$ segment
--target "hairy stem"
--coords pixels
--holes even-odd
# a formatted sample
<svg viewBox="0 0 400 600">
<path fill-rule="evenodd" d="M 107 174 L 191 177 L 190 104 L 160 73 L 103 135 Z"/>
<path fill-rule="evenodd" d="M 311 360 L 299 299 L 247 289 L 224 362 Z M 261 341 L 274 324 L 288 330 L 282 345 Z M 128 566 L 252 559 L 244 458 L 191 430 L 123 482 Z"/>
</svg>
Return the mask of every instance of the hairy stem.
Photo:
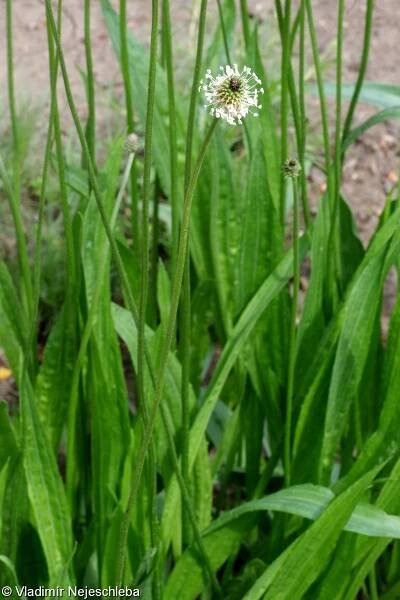
<svg viewBox="0 0 400 600">
<path fill-rule="evenodd" d="M 120 50 L 121 70 L 123 79 L 125 99 L 127 134 L 134 133 L 134 114 L 133 109 L 132 86 L 130 70 L 128 47 L 127 19 L 126 4 L 126 0 L 120 0 L 120 17 L 119 21 L 120 29 Z M 131 190 L 132 229 L 133 240 L 135 249 L 139 247 L 140 234 L 139 219 L 139 203 L 137 183 L 136 161 L 132 165 L 130 182 Z"/>
<path fill-rule="evenodd" d="M 88 108 L 88 117 L 86 127 L 86 137 L 90 153 L 93 161 L 95 162 L 95 93 L 92 52 L 91 35 L 91 8 L 90 10 L 91 0 L 85 0 L 84 7 L 84 39 L 86 63 L 86 75 L 87 79 L 86 83 Z"/>
<path fill-rule="evenodd" d="M 299 288 L 300 282 L 299 238 L 299 212 L 298 191 L 297 178 L 292 179 L 293 199 L 293 262 L 294 266 L 293 289 L 291 311 L 289 342 L 289 354 L 288 377 L 286 404 L 285 445 L 284 443 L 285 484 L 288 487 L 291 483 L 291 438 L 293 407 L 293 399 L 295 370 L 297 339 L 296 330 L 296 324 Z"/>
<path fill-rule="evenodd" d="M 50 0 L 45 0 L 49 14 L 51 30 L 59 53 L 60 64 L 67 100 L 79 139 L 82 148 L 86 155 L 91 183 L 95 199 L 112 252 L 128 309 L 138 327 L 138 311 L 124 266 L 105 211 L 103 199 L 88 149 L 83 129 L 76 108 L 72 93 L 62 48 L 55 23 Z M 171 345 L 183 272 L 182 261 L 184 257 L 187 244 L 187 237 L 184 233 L 189 226 L 191 203 L 193 194 L 208 145 L 217 122 L 213 120 L 202 146 L 195 166 L 184 202 L 183 214 L 185 227 L 181 232 L 178 251 L 178 264 L 173 285 L 175 301 L 171 307 L 167 333 L 164 339 L 162 357 L 158 371 L 164 376 L 168 356 Z M 183 501 L 190 517 L 195 539 L 202 557 L 204 568 L 213 584 L 215 589 L 219 588 L 199 531 L 192 506 L 180 470 L 179 463 L 174 444 L 172 426 L 167 409 L 161 404 L 161 415 L 167 436 L 169 450 L 174 468 L 181 491 Z M 131 509 L 139 486 L 146 454 L 149 447 L 162 392 L 163 382 L 157 384 L 156 376 L 148 350 L 145 345 L 146 360 L 155 394 L 152 406 L 152 414 L 146 426 L 144 435 L 145 443 L 141 450 L 141 459 L 137 466 L 136 482 L 135 489 L 131 493 L 132 499 L 128 504 L 126 511 L 128 518 L 124 521 L 128 527 L 124 533 L 126 541 L 129 528 Z"/>
<path fill-rule="evenodd" d="M 375 0 L 366 0 L 366 13 L 361 60 L 356 83 L 344 124 L 342 136 L 342 141 L 344 141 L 350 131 L 354 114 L 365 77 L 368 62 L 373 22 L 373 15 Z"/>
</svg>

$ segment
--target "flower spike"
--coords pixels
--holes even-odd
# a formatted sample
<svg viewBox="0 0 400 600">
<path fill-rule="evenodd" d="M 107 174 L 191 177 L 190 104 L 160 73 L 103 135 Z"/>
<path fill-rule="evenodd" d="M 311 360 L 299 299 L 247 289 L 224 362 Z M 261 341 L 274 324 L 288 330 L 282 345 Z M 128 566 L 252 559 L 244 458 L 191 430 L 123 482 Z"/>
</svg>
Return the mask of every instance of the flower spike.
<svg viewBox="0 0 400 600">
<path fill-rule="evenodd" d="M 214 77 L 208 68 L 205 77 L 205 81 L 201 81 L 199 91 L 203 91 L 206 103 L 205 107 L 209 109 L 211 115 L 223 119 L 228 123 L 232 125 L 241 124 L 243 118 L 250 114 L 256 117 L 259 113 L 255 111 L 262 108 L 258 101 L 258 95 L 264 93 L 260 79 L 249 67 L 245 66 L 240 72 L 238 67 L 235 63 L 233 66 L 229 65 L 219 67 L 219 73 Z"/>
</svg>

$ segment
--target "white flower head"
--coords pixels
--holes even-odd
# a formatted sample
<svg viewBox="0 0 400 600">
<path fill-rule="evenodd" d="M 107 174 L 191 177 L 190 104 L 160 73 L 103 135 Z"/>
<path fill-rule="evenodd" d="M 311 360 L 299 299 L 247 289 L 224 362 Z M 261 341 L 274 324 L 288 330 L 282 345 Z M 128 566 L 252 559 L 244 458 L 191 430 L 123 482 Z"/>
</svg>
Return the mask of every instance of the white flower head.
<svg viewBox="0 0 400 600">
<path fill-rule="evenodd" d="M 258 101 L 258 95 L 265 93 L 261 85 L 261 81 L 257 76 L 250 68 L 245 65 L 240 72 L 236 64 L 232 65 L 220 66 L 220 72 L 215 76 L 212 75 L 211 70 L 206 71 L 205 80 L 201 81 L 199 90 L 203 91 L 206 102 L 205 106 L 209 109 L 211 114 L 217 118 L 223 119 L 228 123 L 232 125 L 241 124 L 243 119 L 250 113 L 254 116 L 258 116 L 258 110 L 262 108 Z"/>
</svg>

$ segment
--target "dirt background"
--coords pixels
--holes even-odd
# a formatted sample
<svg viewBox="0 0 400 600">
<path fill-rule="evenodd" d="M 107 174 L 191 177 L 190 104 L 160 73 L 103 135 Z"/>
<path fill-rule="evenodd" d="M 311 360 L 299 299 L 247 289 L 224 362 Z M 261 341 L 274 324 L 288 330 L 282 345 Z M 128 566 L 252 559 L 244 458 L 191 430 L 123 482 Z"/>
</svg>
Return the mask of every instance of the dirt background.
<svg viewBox="0 0 400 600">
<path fill-rule="evenodd" d="M 383 205 L 386 194 L 396 181 L 399 164 L 399 125 L 393 121 L 373 128 L 350 152 L 345 166 L 343 190 L 354 209 L 362 236 L 365 242 L 373 230 Z M 19 98 L 41 107 L 37 119 L 37 129 L 44 127 L 49 91 L 44 0 L 18 0 L 14 5 L 14 20 L 15 80 Z M 400 17 L 400 0 L 378 0 L 376 4 L 370 58 L 366 79 L 395 84 L 400 84 L 400 62 L 396 59 Z M 98 108 L 98 130 L 110 125 L 110 116 L 107 112 L 107 106 L 118 101 L 122 88 L 115 57 L 102 18 L 100 2 L 94 1 L 92 5 L 92 31 L 95 73 L 99 103 Z M 65 0 L 64 5 L 63 33 L 64 47 L 75 96 L 81 115 L 85 115 L 86 107 L 84 91 L 80 69 L 84 70 L 83 21 L 83 0 Z M 358 71 L 365 13 L 365 0 L 347 0 L 345 21 L 344 82 L 354 83 Z M 199 0 L 171 0 L 174 41 L 178 53 L 189 55 L 194 46 Z M 321 53 L 321 56 L 334 57 L 337 2 L 330 0 L 313 0 Z M 129 26 L 144 43 L 148 42 L 151 16 L 151 0 L 133 0 L 128 3 Z M 5 0 L 0 0 L 0 103 L 1 115 L 6 107 Z M 270 23 L 270 31 L 275 27 L 273 0 L 249 0 L 249 6 L 253 15 Z M 356 123 L 371 114 L 374 109 L 359 105 L 356 116 Z M 209 0 L 209 23 L 211 29 L 215 20 L 215 2 Z M 319 173 L 314 169 L 312 176 L 314 187 L 323 187 L 324 183 Z M 311 125 L 314 129 L 319 127 L 319 112 L 315 108 L 311 113 Z M 67 120 L 64 127 L 70 126 Z"/>
<path fill-rule="evenodd" d="M 381 213 L 387 193 L 397 181 L 400 162 L 400 124 L 392 121 L 373 128 L 350 150 L 344 169 L 343 191 L 352 206 L 362 238 L 367 243 Z M 14 7 L 15 84 L 19 103 L 25 102 L 39 108 L 35 125 L 39 137 L 45 131 L 49 92 L 44 0 L 15 0 Z M 92 34 L 97 97 L 97 125 L 99 136 L 105 128 L 112 127 L 111 111 L 118 107 L 123 111 L 121 101 L 122 85 L 114 53 L 104 25 L 99 0 L 92 3 Z M 400 62 L 397 58 L 400 16 L 400 0 L 376 0 L 370 60 L 366 79 L 387 83 L 400 84 Z M 75 96 L 81 117 L 85 116 L 86 104 L 81 72 L 85 70 L 85 61 L 83 39 L 83 0 L 64 0 L 63 38 L 65 54 Z M 343 82 L 354 83 L 358 72 L 364 24 L 365 0 L 346 0 L 344 64 Z M 171 0 L 174 43 L 178 56 L 189 64 L 194 47 L 199 0 Z M 321 54 L 326 59 L 334 57 L 337 2 L 330 0 L 313 0 Z M 0 0 L 0 131 L 5 131 L 8 126 L 6 101 L 7 89 L 5 18 L 6 0 Z M 151 13 L 151 0 L 131 0 L 128 4 L 129 26 L 144 43 L 148 43 Z M 248 0 L 253 17 L 267 22 L 271 38 L 277 37 L 273 0 Z M 310 176 L 310 188 L 315 198 L 324 187 L 324 181 L 319 171 L 313 169 Z M 310 99 L 310 126 L 317 133 L 320 125 L 319 112 L 315 100 Z M 385 317 L 386 322 L 396 289 L 393 276 L 387 287 Z M 375 111 L 370 107 L 359 105 L 354 123 L 360 122 Z M 211 31 L 216 18 L 216 2 L 209 0 L 209 27 Z M 326 78 L 333 80 L 333 67 L 326 70 Z M 67 134 L 70 124 L 64 116 L 64 129 Z M 330 105 L 333 124 L 334 107 Z"/>
</svg>

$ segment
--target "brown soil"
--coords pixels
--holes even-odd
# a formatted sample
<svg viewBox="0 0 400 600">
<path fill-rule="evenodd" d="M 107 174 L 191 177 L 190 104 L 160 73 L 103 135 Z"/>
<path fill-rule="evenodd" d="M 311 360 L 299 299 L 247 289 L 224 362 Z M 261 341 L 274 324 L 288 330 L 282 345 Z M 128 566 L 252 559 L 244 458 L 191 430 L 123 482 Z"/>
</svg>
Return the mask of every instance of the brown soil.
<svg viewBox="0 0 400 600">
<path fill-rule="evenodd" d="M 387 193 L 398 180 L 400 143 L 399 142 L 399 123 L 392 121 L 377 126 L 368 131 L 349 151 L 345 166 L 343 191 L 355 211 L 362 238 L 366 241 L 374 229 L 384 204 Z M 400 15 L 400 6 L 397 0 L 380 0 L 376 5 L 369 63 L 366 78 L 368 80 L 399 85 L 400 79 L 400 66 L 395 57 L 396 52 L 395 48 L 398 31 L 398 19 Z M 345 23 L 345 44 L 343 81 L 352 84 L 357 77 L 362 43 L 365 9 L 365 2 L 361 0 L 348 0 Z M 337 3 L 326 0 L 320 0 L 316 3 L 316 16 L 322 53 L 332 39 L 332 35 L 336 28 L 336 9 Z M 377 109 L 360 104 L 355 115 L 355 124 L 360 123 L 373 114 Z"/>
<path fill-rule="evenodd" d="M 399 127 L 397 123 L 391 122 L 376 127 L 366 134 L 350 151 L 345 168 L 344 192 L 354 209 L 363 239 L 368 239 L 375 226 L 387 192 L 396 181 L 399 164 Z M 15 77 L 18 94 L 36 105 L 44 106 L 48 100 L 48 76 L 46 30 L 43 0 L 19 0 L 14 6 L 14 19 Z M 400 8 L 398 0 L 380 0 L 376 4 L 372 44 L 367 79 L 396 84 L 400 81 L 400 62 L 395 58 Z M 99 2 L 93 2 L 92 7 L 92 27 L 95 73 L 99 93 L 103 90 L 103 100 L 100 104 L 99 127 L 104 126 L 109 120 L 107 109 L 102 107 L 110 97 L 118 98 L 121 85 L 115 57 L 104 26 Z M 83 40 L 83 0 L 68 0 L 64 5 L 63 37 L 65 52 L 76 99 L 83 116 L 86 109 L 83 83 L 79 69 L 84 69 L 85 62 Z M 365 0 L 347 0 L 345 27 L 344 81 L 350 83 L 355 81 L 359 64 L 365 9 Z M 199 3 L 186 0 L 174 0 L 171 4 L 173 8 L 174 42 L 179 46 L 193 47 L 195 29 L 194 25 Z M 336 17 L 337 3 L 330 0 L 319 0 L 314 3 L 321 55 L 333 55 L 332 45 L 336 29 Z M 149 33 L 151 4 L 150 0 L 137 0 L 129 3 L 129 25 L 143 41 L 148 40 Z M 273 2 L 252 0 L 249 4 L 254 14 L 263 19 L 273 14 Z M 6 103 L 6 60 L 0 62 L 0 103 Z M 360 122 L 375 110 L 360 104 L 356 116 L 356 122 Z M 5 3 L 1 3 L 0 38 L 5 45 Z M 315 124 L 319 124 L 318 111 L 313 111 Z M 323 184 L 315 173 L 316 182 Z M 214 3 L 210 2 L 210 8 L 215 9 Z M 39 118 L 38 123 L 39 128 L 43 120 Z"/>
</svg>

